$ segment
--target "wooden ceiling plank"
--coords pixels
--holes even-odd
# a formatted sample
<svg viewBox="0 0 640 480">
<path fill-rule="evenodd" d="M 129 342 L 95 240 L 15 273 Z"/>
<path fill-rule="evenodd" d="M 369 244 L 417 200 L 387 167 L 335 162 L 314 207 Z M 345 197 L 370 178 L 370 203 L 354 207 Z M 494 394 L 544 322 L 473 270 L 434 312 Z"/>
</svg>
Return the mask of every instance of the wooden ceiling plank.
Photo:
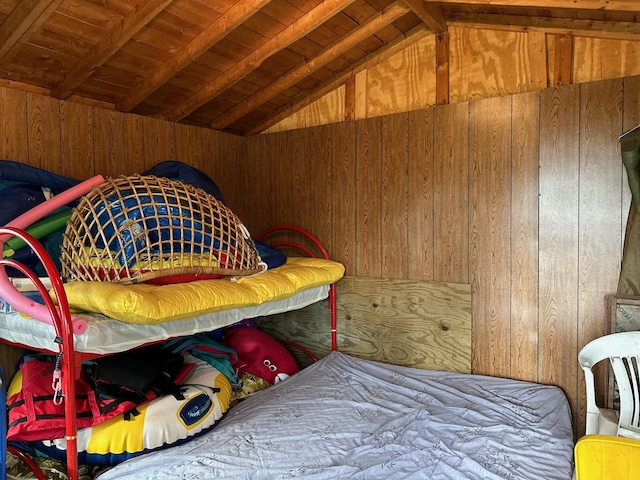
<svg viewBox="0 0 640 480">
<path fill-rule="evenodd" d="M 203 105 L 259 67 L 264 60 L 290 45 L 307 34 L 319 25 L 341 11 L 347 5 L 355 0 L 325 0 L 317 6 L 260 47 L 255 50 L 223 74 L 215 78 L 185 102 L 174 108 L 166 114 L 165 119 L 176 122 L 187 116 L 198 108 Z"/>
<path fill-rule="evenodd" d="M 383 10 L 363 24 L 324 49 L 315 57 L 297 67 L 270 85 L 261 90 L 218 118 L 212 123 L 211 128 L 216 129 L 222 129 L 245 115 L 296 83 L 316 70 L 320 68 L 380 29 L 411 11 L 403 2 L 396 2 Z"/>
<path fill-rule="evenodd" d="M 549 9 L 601 10 L 621 11 L 634 12 L 638 12 L 638 4 L 637 0 L 438 0 L 438 4 L 442 6 L 451 5 L 480 6 L 503 7 L 519 7 Z"/>
<path fill-rule="evenodd" d="M 63 81 L 52 89 L 52 95 L 60 99 L 67 99 L 79 85 L 91 76 L 93 72 L 103 64 L 136 34 L 168 6 L 174 0 L 143 0 L 126 15 L 119 24 L 113 28 L 89 51 L 87 55 L 83 56 L 65 76 Z"/>
<path fill-rule="evenodd" d="M 182 48 L 160 68 L 156 70 L 137 85 L 117 104 L 117 109 L 123 112 L 127 112 L 131 110 L 200 56 L 206 52 L 269 2 L 271 0 L 241 0 L 236 3 L 191 42 Z"/>
<path fill-rule="evenodd" d="M 8 62 L 12 60 L 29 38 L 49 17 L 56 9 L 63 0 L 23 0 L 18 2 L 10 14 L 1 25 L 0 32 L 0 65 Z"/>
<path fill-rule="evenodd" d="M 576 36 L 621 40 L 638 41 L 640 34 L 640 24 L 631 22 L 618 22 L 554 18 L 546 17 L 531 17 L 515 15 L 469 14 L 456 14 L 447 20 L 449 27 L 455 26 L 460 27 L 494 30 L 501 30 L 522 32 L 531 31 L 538 31 L 555 34 L 572 34 Z"/>
<path fill-rule="evenodd" d="M 447 25 L 445 17 L 441 8 L 438 6 L 428 4 L 423 0 L 405 0 L 415 15 L 432 30 L 436 33 L 443 33 L 447 31 Z"/>
<path fill-rule="evenodd" d="M 262 132 L 326 95 L 340 86 L 352 76 L 367 68 L 371 68 L 429 35 L 433 35 L 432 31 L 428 30 L 424 25 L 420 25 L 393 41 L 341 72 L 336 74 L 329 80 L 320 84 L 310 92 L 306 92 L 272 116 L 254 125 L 242 133 L 246 135 L 254 135 Z"/>
</svg>

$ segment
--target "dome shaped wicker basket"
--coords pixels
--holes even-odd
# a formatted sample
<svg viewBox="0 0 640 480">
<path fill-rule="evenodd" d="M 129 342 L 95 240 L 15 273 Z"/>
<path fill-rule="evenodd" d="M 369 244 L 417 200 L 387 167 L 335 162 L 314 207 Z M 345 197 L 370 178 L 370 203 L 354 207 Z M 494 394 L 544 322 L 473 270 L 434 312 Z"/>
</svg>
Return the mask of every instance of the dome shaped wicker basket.
<svg viewBox="0 0 640 480">
<path fill-rule="evenodd" d="M 205 191 L 184 183 L 160 177 L 135 175 L 108 179 L 82 198 L 67 223 L 61 249 L 62 276 L 65 281 L 81 280 L 88 281 L 110 281 L 122 283 L 137 283 L 165 277 L 187 276 L 191 279 L 228 275 L 251 275 L 264 270 L 264 265 L 247 230 L 234 213 Z"/>
</svg>

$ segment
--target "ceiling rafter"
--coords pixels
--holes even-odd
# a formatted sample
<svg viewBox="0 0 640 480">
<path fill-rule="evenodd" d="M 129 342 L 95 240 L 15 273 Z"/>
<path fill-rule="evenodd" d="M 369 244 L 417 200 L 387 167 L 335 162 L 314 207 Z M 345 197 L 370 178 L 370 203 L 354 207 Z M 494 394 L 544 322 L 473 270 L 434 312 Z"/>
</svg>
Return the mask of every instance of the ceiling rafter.
<svg viewBox="0 0 640 480">
<path fill-rule="evenodd" d="M 240 0 L 231 7 L 205 30 L 189 43 L 177 51 L 175 55 L 166 62 L 157 70 L 144 79 L 137 85 L 122 99 L 117 103 L 116 107 L 119 111 L 126 112 L 131 110 L 191 63 L 221 40 L 232 31 L 257 12 L 271 0 Z"/>
<path fill-rule="evenodd" d="M 355 0 L 326 0 L 286 28 L 270 40 L 255 50 L 231 68 L 212 80 L 196 94 L 192 96 L 185 101 L 168 112 L 165 116 L 167 120 L 178 122 L 259 67 L 267 58 L 282 50 L 307 34 L 342 10 Z"/>
<path fill-rule="evenodd" d="M 469 6 L 513 7 L 548 9 L 570 9 L 593 10 L 603 10 L 633 12 L 638 12 L 638 4 L 637 0 L 439 0 L 436 2 L 442 6 L 463 4 Z"/>
<path fill-rule="evenodd" d="M 143 0 L 137 5 L 113 28 L 83 57 L 73 67 L 65 76 L 63 81 L 51 90 L 52 96 L 62 99 L 68 98 L 78 86 L 89 77 L 135 35 L 168 6 L 174 0 Z"/>
<path fill-rule="evenodd" d="M 409 7 L 402 2 L 395 2 L 380 12 L 351 32 L 325 48 L 314 57 L 292 70 L 227 112 L 216 119 L 210 126 L 214 129 L 221 129 L 231 124 L 248 113 L 297 83 L 302 79 L 320 68 L 373 34 L 411 11 Z"/>
<path fill-rule="evenodd" d="M 610 39 L 639 41 L 640 35 L 640 24 L 627 22 L 616 22 L 592 20 L 551 18 L 545 17 L 531 17 L 516 15 L 466 14 L 451 15 L 448 22 L 449 26 L 484 29 L 496 29 L 510 31 L 541 31 L 546 33 L 563 34 L 572 34 L 576 36 Z"/>
<path fill-rule="evenodd" d="M 23 45 L 28 41 L 30 37 L 49 17 L 62 2 L 62 0 L 23 0 L 17 2 L 16 6 L 4 22 L 0 31 L 0 65 L 7 63 L 13 59 Z"/>
<path fill-rule="evenodd" d="M 339 40 L 322 51 L 318 56 L 276 81 L 215 120 L 210 128 L 225 128 L 217 125 L 227 126 L 232 123 L 300 80 L 301 76 L 314 70 L 307 70 L 308 66 L 319 68 L 330 59 L 332 54 L 338 56 L 341 48 L 349 49 L 351 41 L 358 41 L 374 33 L 411 11 L 400 2 L 395 2 L 349 35 Z M 274 125 L 284 118 L 295 113 L 340 86 L 351 76 L 363 69 L 383 60 L 423 38 L 428 34 L 433 34 L 420 25 L 355 64 L 332 77 L 330 81 L 324 82 L 298 100 L 295 100 L 284 109 L 258 125 L 253 126 L 245 135 L 252 135 L 260 132 Z"/>
<path fill-rule="evenodd" d="M 441 8 L 436 5 L 428 4 L 423 0 L 405 0 L 408 5 L 416 16 L 431 29 L 436 33 L 443 33 L 447 31 L 447 25 L 445 17 Z"/>
</svg>

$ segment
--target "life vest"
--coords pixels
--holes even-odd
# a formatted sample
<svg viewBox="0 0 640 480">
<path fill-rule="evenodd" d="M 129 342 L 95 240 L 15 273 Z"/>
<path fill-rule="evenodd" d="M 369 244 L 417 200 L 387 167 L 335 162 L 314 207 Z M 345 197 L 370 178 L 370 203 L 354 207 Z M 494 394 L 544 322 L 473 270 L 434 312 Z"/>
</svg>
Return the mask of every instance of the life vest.
<svg viewBox="0 0 640 480">
<path fill-rule="evenodd" d="M 56 368 L 56 357 L 49 355 L 30 354 L 25 356 L 7 392 L 7 403 L 8 419 L 7 440 L 16 441 L 51 440 L 65 436 L 65 420 L 64 403 L 66 398 L 61 402 L 54 402 L 53 373 Z M 163 373 L 160 377 L 162 382 L 160 388 L 155 388 L 158 384 L 151 380 L 141 389 L 111 382 L 111 377 L 120 375 L 119 371 L 107 368 L 97 368 L 92 364 L 82 369 L 75 382 L 76 396 L 77 425 L 79 429 L 98 425 L 122 414 L 135 413 L 136 407 L 170 391 L 178 392 L 177 386 L 194 367 L 193 363 L 184 363 L 179 355 L 180 365 L 176 370 L 175 359 L 171 368 L 174 372 L 170 382 L 166 382 L 167 376 Z M 105 358 L 107 364 L 123 362 L 129 372 L 136 372 L 136 368 L 132 368 L 141 357 L 148 355 L 147 360 L 152 363 L 157 361 L 150 353 L 160 347 L 139 349 Z M 131 384 L 140 383 L 135 374 Z M 163 354 L 172 358 L 176 356 L 167 351 Z M 144 372 L 148 370 L 140 366 Z"/>
</svg>

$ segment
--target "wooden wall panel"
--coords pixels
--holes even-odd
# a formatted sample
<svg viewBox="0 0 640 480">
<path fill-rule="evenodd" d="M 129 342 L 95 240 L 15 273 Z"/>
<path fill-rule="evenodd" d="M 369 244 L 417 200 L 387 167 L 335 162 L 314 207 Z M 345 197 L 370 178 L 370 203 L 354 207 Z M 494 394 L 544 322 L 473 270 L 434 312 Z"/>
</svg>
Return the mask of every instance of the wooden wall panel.
<svg viewBox="0 0 640 480">
<path fill-rule="evenodd" d="M 409 113 L 408 177 L 408 210 L 407 214 L 408 232 L 408 278 L 420 280 L 429 280 L 434 278 L 434 247 L 433 236 L 434 214 L 433 203 L 434 193 L 433 120 L 433 109 L 423 109 Z"/>
<path fill-rule="evenodd" d="M 381 247 L 383 226 L 381 220 L 381 197 L 380 193 L 382 179 L 381 160 L 382 156 L 381 139 L 382 122 L 380 116 L 358 122 L 357 127 L 356 150 L 356 229 L 358 241 L 356 247 L 356 253 L 354 274 L 361 276 L 381 277 L 382 273 Z"/>
<path fill-rule="evenodd" d="M 60 104 L 60 123 L 62 174 L 69 177 L 83 179 L 91 177 L 95 171 L 93 140 L 93 109 L 88 108 L 83 105 L 63 100 Z"/>
<path fill-rule="evenodd" d="M 531 381 L 536 381 L 538 377 L 538 351 L 539 333 L 537 328 L 532 328 L 533 323 L 537 324 L 539 303 L 538 294 L 539 281 L 538 276 L 538 167 L 540 132 L 539 122 L 531 120 L 539 118 L 539 109 L 538 94 L 534 92 L 512 96 L 511 129 L 511 262 L 511 344 L 510 371 L 513 378 Z"/>
<path fill-rule="evenodd" d="M 332 182 L 333 178 L 332 171 L 332 150 L 326 147 L 332 144 L 332 128 L 329 124 L 312 130 L 310 157 L 311 176 L 313 180 L 312 187 L 311 213 L 309 227 L 310 231 L 320 238 L 324 238 L 328 239 L 332 238 L 332 215 L 326 215 L 326 212 L 330 212 L 332 207 Z M 273 188 L 277 188 L 275 183 Z"/>
<path fill-rule="evenodd" d="M 124 149 L 126 157 L 126 161 L 123 174 L 127 175 L 141 172 L 147 170 L 145 157 L 144 130 L 143 117 L 135 115 L 125 115 L 124 120 Z"/>
<path fill-rule="evenodd" d="M 622 132 L 622 81 L 618 79 L 592 83 L 583 85 L 581 90 L 580 113 L 579 250 L 578 329 L 578 345 L 583 345 L 596 338 L 609 333 L 608 319 L 602 310 L 602 292 L 614 294 L 618 281 L 621 258 L 620 252 L 623 239 L 619 234 L 621 230 L 621 205 L 623 170 L 618 145 L 610 140 L 618 137 Z M 578 381 L 578 418 L 584 418 L 586 397 L 582 371 L 577 367 L 576 374 Z"/>
<path fill-rule="evenodd" d="M 28 150 L 21 155 L 26 153 L 26 157 L 17 158 L 9 157 L 11 159 L 22 161 L 41 168 L 45 167 L 54 172 L 58 173 L 62 172 L 61 157 L 61 137 L 55 133 L 60 131 L 59 101 L 48 97 L 32 94 L 27 94 L 27 126 Z"/>
<path fill-rule="evenodd" d="M 460 283 L 469 283 L 469 235 L 469 160 L 468 103 L 460 103 L 449 106 L 439 106 L 434 109 L 434 238 L 434 254 L 435 258 L 434 279 L 441 281 Z"/>
<path fill-rule="evenodd" d="M 327 213 L 331 215 L 332 230 L 331 245 L 329 252 L 337 258 L 344 258 L 345 267 L 351 271 L 355 267 L 356 247 L 358 240 L 358 232 L 353 230 L 356 223 L 356 167 L 357 163 L 355 155 L 356 122 L 347 122 L 341 125 L 332 125 L 332 144 L 327 147 L 331 150 L 332 165 L 331 169 L 332 175 L 331 206 Z"/>
<path fill-rule="evenodd" d="M 569 397 L 574 415 L 577 411 L 577 378 L 575 369 L 566 366 L 576 364 L 576 359 L 579 280 L 578 276 L 579 260 L 579 87 L 562 87 L 544 91 L 541 95 L 540 108 L 541 141 L 540 146 L 540 199 L 539 208 L 540 216 L 539 237 L 540 307 L 538 325 L 540 342 L 539 349 L 539 381 L 550 384 L 562 385 Z"/>
<path fill-rule="evenodd" d="M 175 125 L 169 122 L 153 118 L 144 117 L 142 120 L 143 131 L 144 167 L 141 171 L 149 169 L 159 162 L 176 158 Z"/>
<path fill-rule="evenodd" d="M 469 207 L 470 211 L 469 238 L 469 255 L 472 291 L 475 298 L 483 298 L 473 305 L 472 340 L 476 348 L 476 354 L 472 356 L 472 368 L 477 373 L 510 377 L 510 287 L 511 283 L 510 216 L 511 164 L 510 152 L 511 136 L 511 102 L 509 96 L 472 102 L 470 110 L 470 136 L 469 140 L 470 184 Z"/>
<path fill-rule="evenodd" d="M 574 72 L 573 79 L 574 83 L 580 83 L 603 79 L 636 75 L 640 74 L 640 42 L 634 41 L 576 37 L 574 43 Z"/>
<path fill-rule="evenodd" d="M 94 120 L 95 128 L 94 139 L 95 171 L 99 172 L 104 176 L 108 176 L 115 177 L 123 174 L 125 170 L 126 160 L 124 136 L 124 115 L 118 112 L 96 109 L 94 112 Z"/>
<path fill-rule="evenodd" d="M 407 278 L 408 272 L 408 252 L 407 222 L 408 200 L 408 114 L 396 114 L 383 117 L 382 128 L 382 164 L 381 207 L 382 239 L 381 248 L 382 276 L 390 278 Z"/>
<path fill-rule="evenodd" d="M 12 159 L 18 161 L 26 161 L 28 158 L 28 142 L 26 115 L 27 111 L 26 107 L 27 97 L 26 93 L 14 90 L 2 89 L 0 93 L 0 159 Z"/>
</svg>

